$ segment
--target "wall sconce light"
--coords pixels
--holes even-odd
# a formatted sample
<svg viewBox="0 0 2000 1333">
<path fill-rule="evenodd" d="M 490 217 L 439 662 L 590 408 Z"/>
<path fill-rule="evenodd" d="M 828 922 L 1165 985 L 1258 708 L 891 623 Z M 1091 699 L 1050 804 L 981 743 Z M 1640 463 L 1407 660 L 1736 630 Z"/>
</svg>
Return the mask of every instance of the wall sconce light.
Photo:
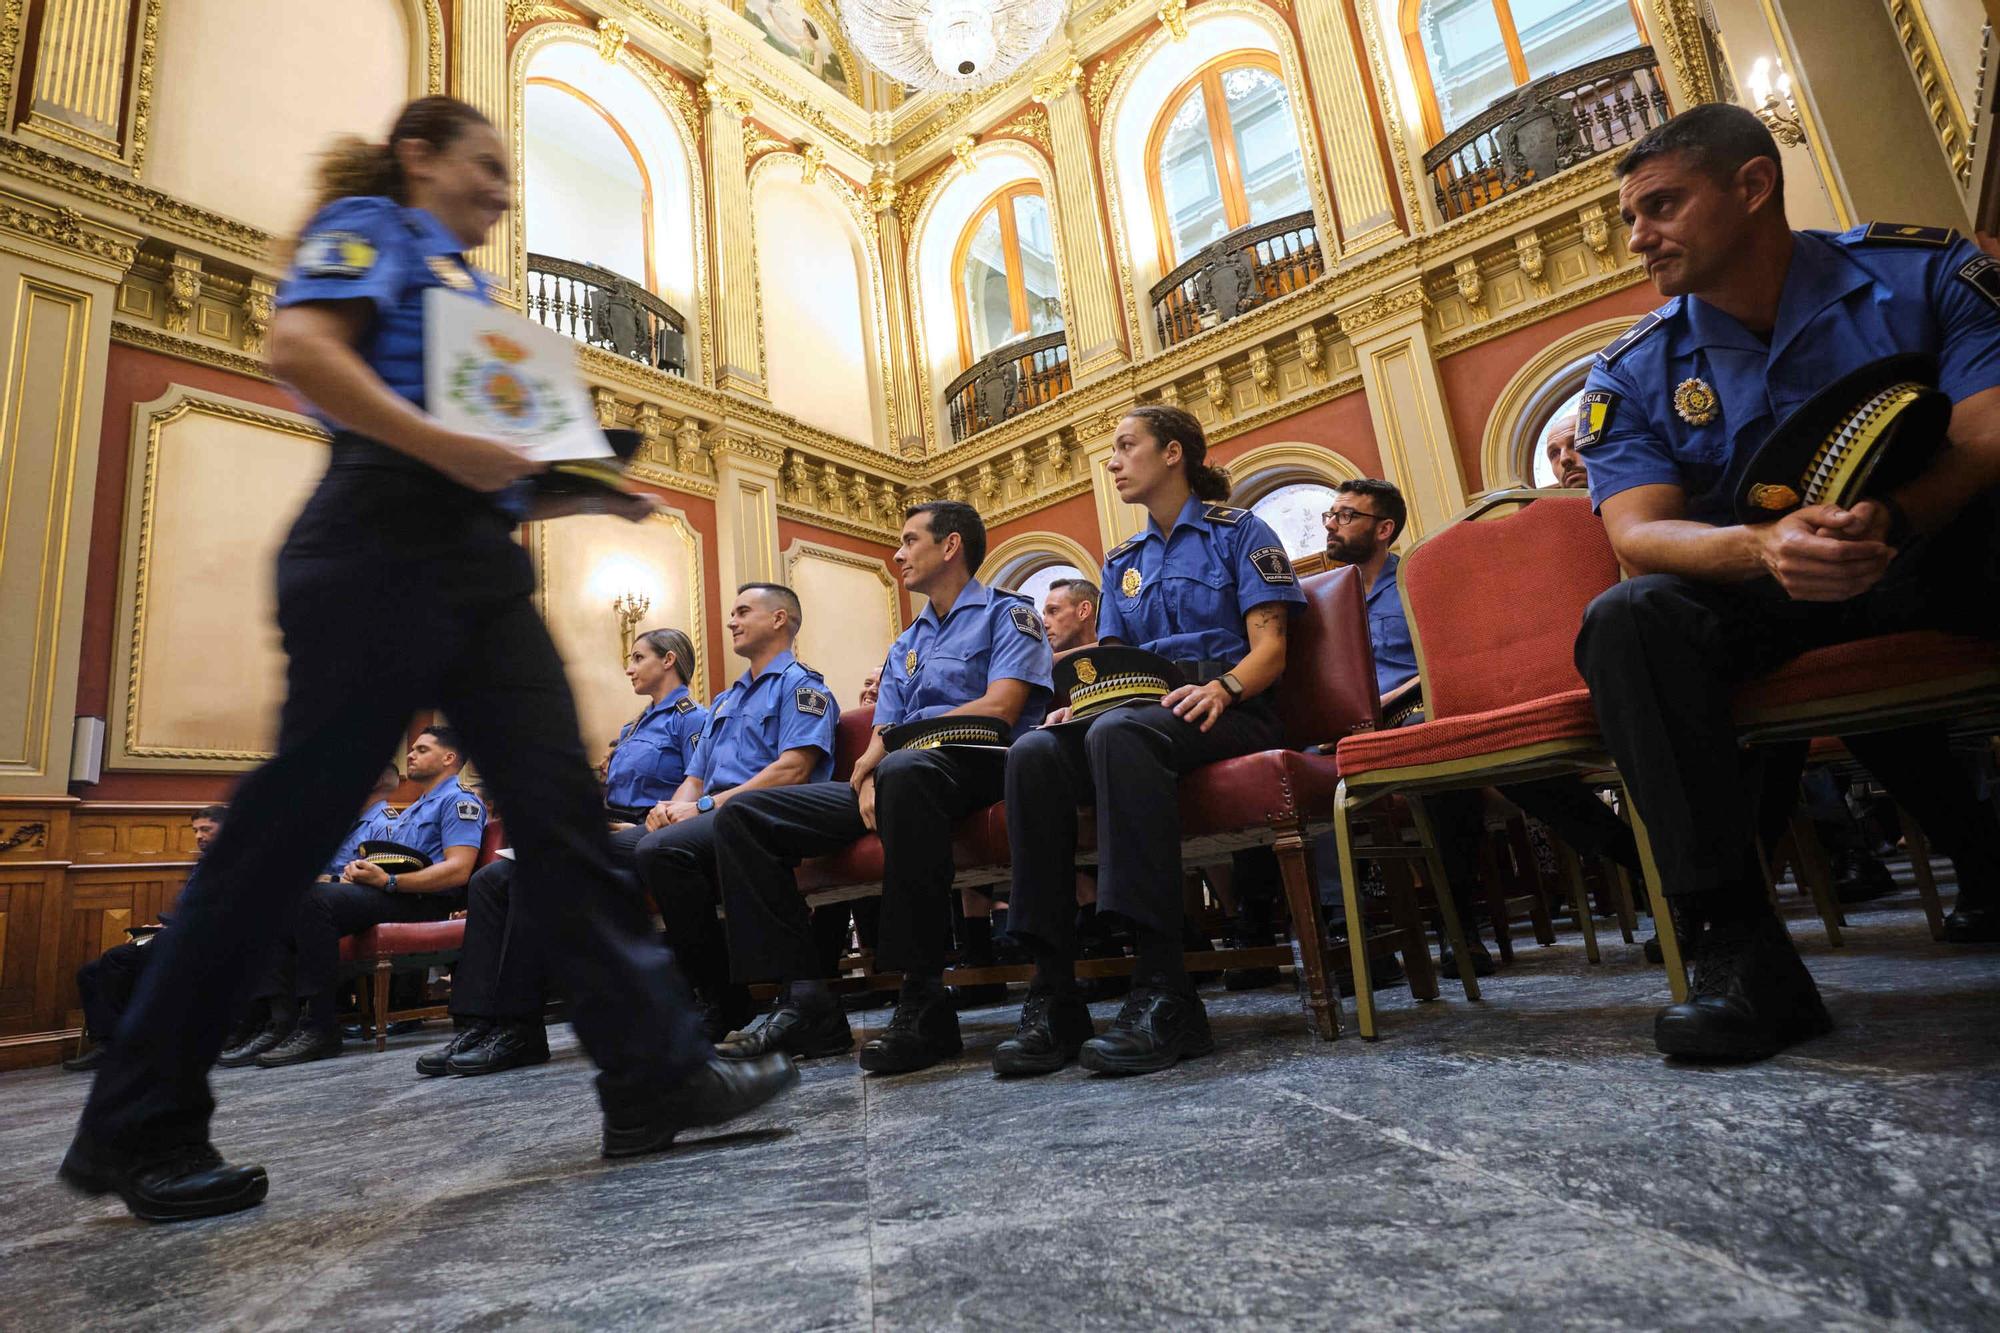
<svg viewBox="0 0 2000 1333">
<path fill-rule="evenodd" d="M 1781 145 L 1795 146 L 1804 142 L 1805 136 L 1801 115 L 1792 94 L 1792 78 L 1784 69 L 1780 60 L 1760 56 L 1750 70 L 1747 79 L 1755 113 Z"/>
<path fill-rule="evenodd" d="M 621 654 L 621 666 L 632 650 L 637 623 L 645 616 L 650 607 L 650 597 L 642 592 L 628 589 L 616 594 L 611 604 L 620 626 Z"/>
</svg>

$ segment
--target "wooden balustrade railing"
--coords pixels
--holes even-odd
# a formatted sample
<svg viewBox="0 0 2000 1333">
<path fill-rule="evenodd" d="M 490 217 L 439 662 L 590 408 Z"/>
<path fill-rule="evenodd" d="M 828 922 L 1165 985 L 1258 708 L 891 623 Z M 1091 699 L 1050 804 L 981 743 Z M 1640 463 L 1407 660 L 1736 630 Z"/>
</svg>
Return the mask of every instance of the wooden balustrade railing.
<svg viewBox="0 0 2000 1333">
<path fill-rule="evenodd" d="M 679 311 L 637 282 L 597 265 L 540 254 L 528 254 L 525 311 L 530 318 L 575 339 L 677 375 L 686 374 L 686 319 Z"/>
<path fill-rule="evenodd" d="M 952 439 L 955 443 L 1066 392 L 1073 384 L 1065 331 L 1058 331 L 1009 343 L 986 355 L 948 385 L 944 395 L 949 412 Z"/>
<path fill-rule="evenodd" d="M 1156 283 L 1149 293 L 1162 347 L 1169 347 L 1311 282 L 1324 272 L 1325 266 L 1313 214 L 1309 210 L 1236 229 L 1203 247 Z"/>
</svg>

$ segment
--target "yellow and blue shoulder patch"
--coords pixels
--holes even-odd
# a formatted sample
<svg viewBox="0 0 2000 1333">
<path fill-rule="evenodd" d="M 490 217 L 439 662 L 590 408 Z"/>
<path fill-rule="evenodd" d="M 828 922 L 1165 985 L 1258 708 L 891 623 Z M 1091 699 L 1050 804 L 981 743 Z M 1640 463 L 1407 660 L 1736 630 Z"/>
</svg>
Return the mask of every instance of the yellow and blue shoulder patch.
<svg viewBox="0 0 2000 1333">
<path fill-rule="evenodd" d="M 1598 363 L 1607 366 L 1614 364 L 1625 352 L 1659 327 L 1665 321 L 1658 310 L 1650 312 L 1597 354 Z M 1579 448 L 1582 443 L 1579 437 Z"/>
<path fill-rule="evenodd" d="M 301 275 L 311 277 L 361 277 L 372 269 L 377 259 L 377 249 L 369 239 L 357 232 L 342 230 L 329 230 L 311 234 L 302 240 L 295 255 L 295 266 Z"/>
<path fill-rule="evenodd" d="M 1620 396 L 1607 390 L 1588 390 L 1579 399 L 1577 411 L 1578 419 L 1574 447 L 1580 451 L 1588 449 L 1600 441 L 1609 425 Z"/>
<path fill-rule="evenodd" d="M 1954 228 L 1886 222 L 1870 222 L 1858 240 L 1868 243 L 1880 243 L 1922 245 L 1942 248 L 1955 242 L 1960 236 Z"/>
<path fill-rule="evenodd" d="M 1211 503 L 1204 508 L 1204 517 L 1208 522 L 1234 525 L 1239 523 L 1250 511 L 1220 503 Z"/>
</svg>

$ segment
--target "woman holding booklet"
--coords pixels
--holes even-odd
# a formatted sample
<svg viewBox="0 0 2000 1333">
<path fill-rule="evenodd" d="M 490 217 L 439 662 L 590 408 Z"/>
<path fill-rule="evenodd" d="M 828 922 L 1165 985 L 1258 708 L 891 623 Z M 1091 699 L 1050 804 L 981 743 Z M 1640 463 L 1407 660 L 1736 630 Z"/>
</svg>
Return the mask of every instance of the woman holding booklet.
<svg viewBox="0 0 2000 1333">
<path fill-rule="evenodd" d="M 562 663 L 532 602 L 533 567 L 511 531 L 518 521 L 595 509 L 642 520 L 654 507 L 646 496 L 539 496 L 530 479 L 545 466 L 495 439 L 450 428 L 426 411 L 424 297 L 440 286 L 486 301 L 485 281 L 464 258 L 510 206 L 508 152 L 480 112 L 454 99 L 430 96 L 406 106 L 384 144 L 343 141 L 325 159 L 317 209 L 300 236 L 270 334 L 272 368 L 334 433 L 329 467 L 277 557 L 278 620 L 290 662 L 277 756 L 243 783 L 225 827 L 112 1041 L 60 1176 L 86 1194 L 118 1193 L 137 1217 L 164 1222 L 233 1211 L 262 1202 L 269 1184 L 263 1167 L 228 1164 L 208 1141 L 213 1100 L 206 1086 L 247 968 L 283 927 L 417 709 L 442 708 L 460 731 L 505 819 L 520 865 L 515 900 L 571 994 L 573 1025 L 599 1072 L 606 1157 L 664 1149 L 680 1129 L 724 1121 L 773 1097 L 798 1077 L 783 1055 L 752 1062 L 716 1062 L 672 960 L 609 865 L 600 794 L 587 764 Z"/>
</svg>

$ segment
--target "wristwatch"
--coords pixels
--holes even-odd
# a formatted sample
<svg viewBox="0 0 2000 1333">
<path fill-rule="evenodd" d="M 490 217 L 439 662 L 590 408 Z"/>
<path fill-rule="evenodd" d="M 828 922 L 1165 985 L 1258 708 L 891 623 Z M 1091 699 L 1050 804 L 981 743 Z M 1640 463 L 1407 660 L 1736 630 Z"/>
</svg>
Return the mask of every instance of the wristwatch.
<svg viewBox="0 0 2000 1333">
<path fill-rule="evenodd" d="M 397 892 L 397 876 L 392 873 L 388 877 L 387 881 L 384 887 L 384 891 L 392 894 Z"/>
<path fill-rule="evenodd" d="M 714 809 L 715 801 L 712 795 L 704 794 L 697 799 L 695 806 L 699 813 L 708 813 Z"/>
<path fill-rule="evenodd" d="M 1227 672 L 1216 678 L 1229 694 L 1233 702 L 1241 702 L 1245 693 L 1244 687 L 1232 672 Z"/>
</svg>

